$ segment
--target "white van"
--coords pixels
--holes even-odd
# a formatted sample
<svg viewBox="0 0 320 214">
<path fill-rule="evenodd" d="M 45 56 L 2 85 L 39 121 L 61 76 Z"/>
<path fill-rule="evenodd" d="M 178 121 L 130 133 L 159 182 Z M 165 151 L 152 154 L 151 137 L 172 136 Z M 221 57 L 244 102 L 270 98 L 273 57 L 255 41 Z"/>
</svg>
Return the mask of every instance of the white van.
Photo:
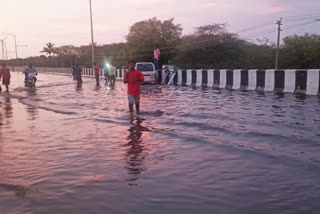
<svg viewBox="0 0 320 214">
<path fill-rule="evenodd" d="M 144 77 L 145 82 L 148 83 L 156 83 L 156 70 L 154 64 L 150 62 L 137 62 L 136 65 L 135 69 L 141 71 Z"/>
</svg>

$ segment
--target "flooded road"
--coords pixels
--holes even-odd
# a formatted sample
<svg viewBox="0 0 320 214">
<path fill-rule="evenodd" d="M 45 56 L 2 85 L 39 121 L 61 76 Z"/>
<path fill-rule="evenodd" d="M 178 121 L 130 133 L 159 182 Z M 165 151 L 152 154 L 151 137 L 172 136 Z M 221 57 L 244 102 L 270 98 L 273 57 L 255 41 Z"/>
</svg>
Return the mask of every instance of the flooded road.
<svg viewBox="0 0 320 214">
<path fill-rule="evenodd" d="M 96 88 L 94 79 L 85 79 L 82 88 L 78 89 L 70 77 L 40 73 L 36 89 L 23 88 L 23 76 L 17 73 L 13 73 L 10 95 L 2 92 L 0 96 L 0 213 L 175 213 L 320 213 L 320 98 L 315 96 L 277 95 L 270 93 L 260 94 L 253 91 L 247 92 L 184 87 L 145 85 L 142 89 L 141 109 L 142 113 L 140 117 L 131 117 L 128 111 L 125 85 L 118 81 L 114 89 Z"/>
</svg>

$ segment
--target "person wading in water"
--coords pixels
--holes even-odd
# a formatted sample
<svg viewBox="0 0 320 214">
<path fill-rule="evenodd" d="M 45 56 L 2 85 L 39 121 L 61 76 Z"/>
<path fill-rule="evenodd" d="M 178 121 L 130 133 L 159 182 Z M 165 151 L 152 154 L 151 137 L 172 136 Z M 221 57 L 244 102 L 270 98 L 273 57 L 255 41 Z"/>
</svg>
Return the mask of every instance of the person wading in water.
<svg viewBox="0 0 320 214">
<path fill-rule="evenodd" d="M 2 77 L 2 82 L 4 86 L 5 84 L 6 89 L 6 92 L 9 92 L 9 88 L 11 75 L 9 69 L 6 65 L 4 61 L 2 64 L 2 68 L 0 70 L 0 81 Z M 1 85 L 0 88 L 0 93 L 2 89 L 1 90 Z"/>
<path fill-rule="evenodd" d="M 96 82 L 96 86 L 100 86 L 99 80 L 100 78 L 100 74 L 99 76 L 100 72 L 100 68 L 94 61 L 94 70 Z"/>
<path fill-rule="evenodd" d="M 128 96 L 129 110 L 132 115 L 133 111 L 133 106 L 135 103 L 136 107 L 136 113 L 139 114 L 140 114 L 140 96 L 141 92 L 140 83 L 143 82 L 144 82 L 144 78 L 141 72 L 140 71 L 135 69 L 135 64 L 137 63 L 133 60 L 131 60 L 128 62 L 129 68 L 129 70 L 125 72 L 123 80 L 124 83 L 127 84 L 127 92 Z"/>
</svg>

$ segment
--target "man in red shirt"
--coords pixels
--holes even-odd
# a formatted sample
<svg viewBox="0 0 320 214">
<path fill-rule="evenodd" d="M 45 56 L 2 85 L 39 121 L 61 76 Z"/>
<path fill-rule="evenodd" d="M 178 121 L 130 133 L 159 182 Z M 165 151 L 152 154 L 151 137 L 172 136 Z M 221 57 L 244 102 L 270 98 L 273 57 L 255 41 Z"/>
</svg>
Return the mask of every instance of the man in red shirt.
<svg viewBox="0 0 320 214">
<path fill-rule="evenodd" d="M 0 70 L 0 81 L 2 77 L 2 81 L 3 85 L 7 86 L 6 87 L 6 91 L 9 92 L 9 88 L 10 80 L 11 77 L 10 72 L 8 67 L 6 67 L 6 65 L 3 61 L 2 66 L 2 68 Z M 1 85 L 0 88 L 0 93 L 2 89 L 1 90 Z"/>
<path fill-rule="evenodd" d="M 140 112 L 140 96 L 141 92 L 140 85 L 141 82 L 144 82 L 144 78 L 141 72 L 140 71 L 135 69 L 135 64 L 137 63 L 133 60 L 131 60 L 128 62 L 129 68 L 129 70 L 125 72 L 123 80 L 124 83 L 127 84 L 127 91 L 128 97 L 129 109 L 130 113 L 133 113 L 133 106 L 135 103 L 136 107 L 136 111 L 138 115 Z"/>
<path fill-rule="evenodd" d="M 96 81 L 96 86 L 97 86 L 101 85 L 99 83 L 99 78 L 100 68 L 94 61 L 94 70 Z"/>
</svg>

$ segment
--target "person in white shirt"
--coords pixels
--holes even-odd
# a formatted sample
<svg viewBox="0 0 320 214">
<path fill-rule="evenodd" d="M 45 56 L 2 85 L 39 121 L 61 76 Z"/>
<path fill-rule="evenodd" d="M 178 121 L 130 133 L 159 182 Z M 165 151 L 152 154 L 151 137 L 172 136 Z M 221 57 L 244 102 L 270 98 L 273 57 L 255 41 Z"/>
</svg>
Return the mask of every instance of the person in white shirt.
<svg viewBox="0 0 320 214">
<path fill-rule="evenodd" d="M 38 74 L 36 70 L 33 66 L 32 63 L 30 63 L 28 69 L 27 67 L 26 71 L 28 78 L 30 75 L 33 79 L 34 77 L 34 86 L 37 80 L 36 75 Z"/>
</svg>

